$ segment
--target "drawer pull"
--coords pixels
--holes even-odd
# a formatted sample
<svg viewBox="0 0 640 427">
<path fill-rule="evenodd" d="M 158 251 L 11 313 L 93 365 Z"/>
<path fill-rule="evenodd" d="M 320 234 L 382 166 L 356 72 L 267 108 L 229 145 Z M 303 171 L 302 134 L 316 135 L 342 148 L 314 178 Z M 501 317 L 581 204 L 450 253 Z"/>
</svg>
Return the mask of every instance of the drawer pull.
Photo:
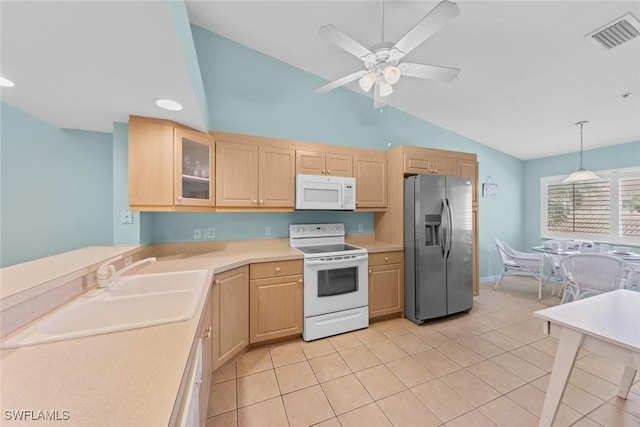
<svg viewBox="0 0 640 427">
<path fill-rule="evenodd" d="M 215 279 L 215 284 L 217 285 L 221 285 L 219 284 L 221 283 L 219 279 L 217 279 L 216 281 Z"/>
<path fill-rule="evenodd" d="M 384 258 L 385 261 L 388 261 L 388 257 L 386 255 Z"/>
<path fill-rule="evenodd" d="M 278 273 L 282 270 L 281 269 L 280 267 L 276 267 L 275 271 Z"/>
<path fill-rule="evenodd" d="M 300 284 L 304 283 L 303 282 L 303 279 L 299 279 L 298 282 Z"/>
<path fill-rule="evenodd" d="M 372 270 L 370 270 L 368 272 L 370 276 L 372 274 Z"/>
</svg>

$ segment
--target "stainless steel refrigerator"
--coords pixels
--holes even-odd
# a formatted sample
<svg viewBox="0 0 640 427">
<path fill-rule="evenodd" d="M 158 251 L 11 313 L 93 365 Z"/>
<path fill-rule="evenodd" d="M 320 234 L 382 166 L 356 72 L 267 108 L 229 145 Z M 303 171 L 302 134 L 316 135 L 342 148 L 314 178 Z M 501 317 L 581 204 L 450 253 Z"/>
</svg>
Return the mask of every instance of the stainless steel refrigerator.
<svg viewBox="0 0 640 427">
<path fill-rule="evenodd" d="M 405 215 L 404 219 L 405 267 L 405 317 L 418 324 L 430 319 L 470 310 L 473 304 L 472 251 L 472 210 L 471 183 L 468 178 L 432 175 L 418 175 L 405 178 Z"/>
</svg>

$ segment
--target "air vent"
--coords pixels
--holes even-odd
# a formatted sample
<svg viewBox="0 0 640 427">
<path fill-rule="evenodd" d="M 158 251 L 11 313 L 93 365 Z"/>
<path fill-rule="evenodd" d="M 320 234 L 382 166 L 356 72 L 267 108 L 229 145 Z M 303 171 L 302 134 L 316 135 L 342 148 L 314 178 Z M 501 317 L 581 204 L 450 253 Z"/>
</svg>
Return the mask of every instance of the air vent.
<svg viewBox="0 0 640 427">
<path fill-rule="evenodd" d="M 592 41 L 596 46 L 607 49 L 607 50 L 613 48 L 640 36 L 640 22 L 630 14 L 627 14 L 615 20 L 593 32 L 587 35 L 586 38 Z"/>
</svg>

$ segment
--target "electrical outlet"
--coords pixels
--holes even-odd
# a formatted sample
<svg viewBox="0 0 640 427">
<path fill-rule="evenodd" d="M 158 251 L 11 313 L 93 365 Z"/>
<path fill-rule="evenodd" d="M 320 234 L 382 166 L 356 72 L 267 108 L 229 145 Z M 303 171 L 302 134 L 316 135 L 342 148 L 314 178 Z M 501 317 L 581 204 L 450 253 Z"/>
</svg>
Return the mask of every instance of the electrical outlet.
<svg viewBox="0 0 640 427">
<path fill-rule="evenodd" d="M 205 228 L 204 231 L 204 238 L 207 239 L 211 239 L 215 238 L 215 228 Z"/>
<path fill-rule="evenodd" d="M 267 236 L 271 236 L 271 228 L 270 226 L 266 226 L 265 229 L 265 235 Z"/>
<path fill-rule="evenodd" d="M 363 224 L 358 224 L 358 232 L 363 232 Z"/>
<path fill-rule="evenodd" d="M 121 211 L 121 224 L 130 224 L 134 221 L 132 221 L 133 213 L 129 210 L 125 209 Z"/>
<path fill-rule="evenodd" d="M 202 229 L 198 228 L 195 228 L 193 232 L 193 238 L 196 239 L 201 239 L 202 237 Z"/>
<path fill-rule="evenodd" d="M 133 261 L 132 260 L 132 256 L 127 256 L 125 259 L 125 267 L 131 265 Z"/>
</svg>

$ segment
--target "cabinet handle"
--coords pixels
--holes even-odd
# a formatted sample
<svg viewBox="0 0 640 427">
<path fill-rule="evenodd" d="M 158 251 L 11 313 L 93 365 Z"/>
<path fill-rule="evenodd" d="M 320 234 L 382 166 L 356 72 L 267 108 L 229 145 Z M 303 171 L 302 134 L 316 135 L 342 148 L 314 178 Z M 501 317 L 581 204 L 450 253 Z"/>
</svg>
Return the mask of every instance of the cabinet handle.
<svg viewBox="0 0 640 427">
<path fill-rule="evenodd" d="M 372 270 L 370 270 L 368 272 L 370 276 L 372 274 Z"/>
<path fill-rule="evenodd" d="M 330 175 L 330 170 L 327 170 L 327 174 Z"/>
<path fill-rule="evenodd" d="M 275 271 L 278 272 L 282 271 L 281 270 L 281 268 L 280 267 L 276 267 Z"/>
<path fill-rule="evenodd" d="M 253 204 L 255 205 L 259 202 L 257 200 L 253 200 Z"/>
<path fill-rule="evenodd" d="M 384 258 L 385 261 L 388 261 L 388 257 L 386 255 Z"/>
<path fill-rule="evenodd" d="M 265 204 L 264 203 L 264 200 L 260 200 L 259 203 L 261 205 Z"/>
<path fill-rule="evenodd" d="M 211 336 L 212 328 L 210 325 L 205 331 L 204 338 L 209 338 Z"/>
<path fill-rule="evenodd" d="M 304 283 L 303 282 L 303 279 L 299 279 L 298 282 L 300 284 Z"/>
<path fill-rule="evenodd" d="M 219 279 L 217 279 L 216 281 L 215 279 L 215 284 L 217 285 L 221 285 L 219 284 L 221 283 Z"/>
<path fill-rule="evenodd" d="M 180 195 L 177 199 L 178 204 L 179 203 L 182 203 L 183 199 L 182 195 L 181 197 Z"/>
<path fill-rule="evenodd" d="M 326 174 L 325 170 L 322 170 L 321 172 L 323 175 Z"/>
</svg>

